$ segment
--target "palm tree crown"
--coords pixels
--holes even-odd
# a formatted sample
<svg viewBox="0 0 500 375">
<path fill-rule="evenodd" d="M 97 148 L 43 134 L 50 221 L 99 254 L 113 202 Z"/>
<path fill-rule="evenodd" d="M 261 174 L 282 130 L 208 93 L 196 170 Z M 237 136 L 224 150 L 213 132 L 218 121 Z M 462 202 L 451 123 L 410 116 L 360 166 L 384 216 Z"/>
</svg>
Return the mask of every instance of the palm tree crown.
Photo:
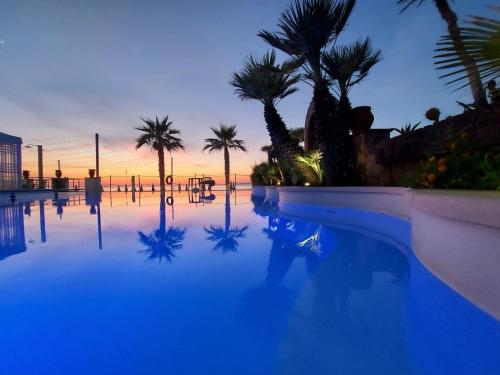
<svg viewBox="0 0 500 375">
<path fill-rule="evenodd" d="M 145 145 L 149 146 L 155 150 L 165 149 L 169 152 L 175 151 L 180 149 L 185 150 L 181 138 L 177 136 L 180 135 L 180 130 L 173 128 L 173 122 L 168 120 L 168 115 L 162 120 L 160 122 L 157 116 L 155 120 L 140 118 L 146 124 L 140 127 L 134 128 L 144 133 L 136 139 L 136 148 L 138 149 Z"/>
<path fill-rule="evenodd" d="M 173 257 L 175 257 L 175 251 L 182 249 L 186 230 L 185 228 L 171 227 L 167 230 L 165 230 L 160 228 L 155 230 L 148 234 L 144 234 L 143 232 L 138 232 L 140 242 L 147 247 L 145 249 L 140 251 L 148 255 L 148 260 L 152 260 L 156 259 L 160 262 L 164 259 L 171 263 Z"/>
<path fill-rule="evenodd" d="M 210 152 L 223 150 L 224 154 L 224 163 L 225 181 L 226 189 L 230 189 L 230 159 L 229 150 L 240 150 L 246 152 L 247 150 L 244 141 L 236 138 L 237 134 L 236 125 L 229 126 L 221 123 L 218 128 L 210 128 L 216 137 L 214 138 L 209 138 L 205 139 L 205 145 L 203 148 L 204 152 L 206 149 Z"/>
<path fill-rule="evenodd" d="M 151 149 L 156 150 L 158 154 L 159 164 L 158 163 L 160 182 L 160 190 L 165 191 L 165 176 L 164 153 L 165 148 L 169 152 L 175 151 L 180 149 L 184 150 L 184 146 L 180 137 L 180 130 L 173 128 L 173 124 L 170 120 L 169 122 L 168 115 L 162 120 L 160 122 L 157 116 L 154 120 L 140 118 L 146 125 L 134 129 L 144 132 L 136 140 L 136 150 L 147 144 Z"/>
<path fill-rule="evenodd" d="M 230 83 L 235 89 L 235 93 L 243 100 L 251 99 L 260 101 L 264 104 L 273 104 L 298 90 L 295 86 L 300 80 L 300 76 L 293 73 L 297 67 L 293 61 L 288 61 L 282 64 L 276 64 L 276 53 L 273 51 L 267 53 L 259 60 L 253 56 L 249 56 L 245 61 L 242 71 L 233 73 Z"/>
<path fill-rule="evenodd" d="M 308 65 L 306 69 L 308 76 L 314 80 L 322 78 L 321 69 L 321 50 L 338 36 L 345 26 L 355 4 L 356 0 L 337 1 L 327 0 L 296 0 L 289 8 L 282 13 L 278 24 L 279 32 L 261 31 L 257 34 L 272 46 L 290 55 L 304 59 Z"/>
<path fill-rule="evenodd" d="M 337 88 L 339 96 L 347 96 L 351 87 L 361 82 L 368 74 L 371 68 L 381 60 L 381 50 L 374 51 L 371 47 L 369 37 L 362 41 L 358 41 L 348 46 L 334 47 L 329 51 L 322 53 L 322 62 L 324 70 Z"/>
<path fill-rule="evenodd" d="M 240 150 L 245 152 L 247 151 L 244 140 L 236 139 L 237 134 L 236 125 L 230 125 L 220 124 L 218 128 L 211 127 L 212 132 L 215 134 L 216 138 L 208 138 L 204 140 L 206 144 L 203 148 L 204 151 L 207 150 L 210 152 L 224 150 L 227 146 L 227 149 L 231 150 Z"/>
</svg>

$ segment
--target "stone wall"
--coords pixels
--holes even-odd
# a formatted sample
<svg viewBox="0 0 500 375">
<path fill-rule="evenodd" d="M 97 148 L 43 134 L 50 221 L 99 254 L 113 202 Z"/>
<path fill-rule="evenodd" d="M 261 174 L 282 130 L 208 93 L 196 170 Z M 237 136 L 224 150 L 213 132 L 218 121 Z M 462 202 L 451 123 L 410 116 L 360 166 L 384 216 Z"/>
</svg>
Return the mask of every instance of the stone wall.
<svg viewBox="0 0 500 375">
<path fill-rule="evenodd" d="M 370 186 L 390 186 L 398 185 L 400 180 L 405 174 L 417 170 L 420 166 L 421 161 L 432 155 L 445 155 L 448 151 L 448 144 L 462 132 L 467 132 L 481 147 L 488 148 L 500 145 L 500 110 L 492 111 L 469 111 L 459 115 L 449 117 L 434 125 L 429 125 L 419 129 L 407 135 L 390 138 L 391 129 L 372 129 L 366 133 L 355 136 L 353 140 L 356 158 L 355 166 L 361 183 Z"/>
</svg>

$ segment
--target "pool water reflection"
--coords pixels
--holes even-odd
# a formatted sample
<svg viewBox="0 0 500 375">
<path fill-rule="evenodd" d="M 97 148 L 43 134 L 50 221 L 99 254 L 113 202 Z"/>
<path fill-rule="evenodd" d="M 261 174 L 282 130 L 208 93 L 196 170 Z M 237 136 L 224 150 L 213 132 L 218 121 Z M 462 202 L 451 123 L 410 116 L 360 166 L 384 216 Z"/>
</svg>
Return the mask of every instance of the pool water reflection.
<svg viewBox="0 0 500 375">
<path fill-rule="evenodd" d="M 61 194 L 53 199 L 15 202 L 0 206 L 0 374 L 254 374 L 498 374 L 500 367 L 500 330 L 497 322 L 455 294 L 425 270 L 409 251 L 353 228 L 336 228 L 281 216 L 275 207 L 240 191 L 229 195 L 220 192 L 210 199 L 201 200 L 185 193 L 176 193 L 174 206 L 167 205 L 159 193 L 126 194 L 122 193 L 104 194 L 100 198 Z"/>
</svg>

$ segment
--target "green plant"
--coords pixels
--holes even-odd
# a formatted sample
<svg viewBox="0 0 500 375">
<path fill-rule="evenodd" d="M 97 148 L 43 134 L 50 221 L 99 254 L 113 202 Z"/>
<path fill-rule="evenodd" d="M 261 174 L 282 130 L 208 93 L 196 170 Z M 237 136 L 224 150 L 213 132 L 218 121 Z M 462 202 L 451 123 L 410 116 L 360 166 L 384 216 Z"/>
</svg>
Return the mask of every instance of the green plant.
<svg viewBox="0 0 500 375">
<path fill-rule="evenodd" d="M 402 127 L 400 129 L 394 128 L 391 129 L 394 131 L 395 131 L 401 135 L 407 135 L 414 132 L 419 126 L 421 122 L 419 122 L 417 123 L 412 125 L 411 123 L 407 123 Z"/>
<path fill-rule="evenodd" d="M 230 180 L 230 157 L 229 150 L 239 150 L 245 152 L 247 151 L 244 140 L 236 139 L 237 135 L 236 125 L 229 126 L 224 124 L 219 124 L 219 128 L 211 128 L 211 129 L 216 138 L 209 138 L 205 139 L 205 146 L 203 147 L 203 151 L 208 150 L 210 153 L 214 151 L 224 151 L 224 161 L 225 181 L 226 189 L 229 190 Z"/>
<path fill-rule="evenodd" d="M 301 155 L 296 156 L 296 162 L 299 169 L 303 174 L 307 182 L 316 185 L 321 185 L 323 181 L 323 172 L 321 166 L 321 160 L 322 156 L 320 151 L 316 150 Z"/>
<path fill-rule="evenodd" d="M 443 20 L 447 25 L 448 35 L 444 37 L 446 44 L 446 52 L 457 57 L 450 68 L 453 67 L 464 66 L 464 77 L 468 79 L 469 84 L 474 100 L 474 104 L 479 107 L 487 104 L 486 96 L 481 81 L 480 75 L 476 61 L 470 53 L 466 45 L 466 40 L 463 36 L 463 30 L 458 25 L 457 15 L 451 8 L 448 0 L 432 0 Z M 403 12 L 409 7 L 413 5 L 419 6 L 425 2 L 425 0 L 397 0 L 398 4 L 403 6 L 401 12 Z M 445 56 L 442 63 L 447 65 L 450 60 Z"/>
<path fill-rule="evenodd" d="M 281 180 L 279 171 L 276 166 L 266 163 L 261 163 L 253 166 L 251 176 L 250 174 L 252 185 L 256 186 L 269 185 L 274 185 L 278 184 Z"/>
<path fill-rule="evenodd" d="M 415 173 L 407 175 L 404 182 L 409 183 L 407 186 L 418 188 L 465 189 L 472 190 L 500 190 L 500 147 L 498 147 L 486 150 L 482 148 L 466 133 L 462 133 L 451 142 L 448 147 L 448 153 L 441 155 L 433 155 L 423 162 L 420 169 Z"/>
<path fill-rule="evenodd" d="M 297 141 L 292 136 L 276 107 L 279 101 L 298 91 L 296 85 L 300 80 L 300 76 L 294 73 L 298 66 L 291 60 L 281 64 L 276 63 L 276 55 L 274 51 L 264 55 L 260 60 L 250 55 L 245 61 L 243 68 L 240 72 L 233 73 L 230 83 L 241 100 L 256 100 L 264 104 L 264 117 L 266 125 L 276 157 L 280 161 L 286 184 L 291 184 L 293 172 L 285 166 L 293 165 L 294 155 L 302 151 Z"/>
<path fill-rule="evenodd" d="M 486 81 L 500 77 L 500 21 L 491 18 L 477 17 L 469 17 L 466 27 L 459 28 L 463 49 L 457 49 L 456 44 L 450 35 L 443 36 L 436 49 L 439 54 L 435 56 L 437 68 L 451 71 L 440 78 L 449 78 L 450 80 L 447 84 L 461 82 L 469 78 L 468 71 L 473 67 L 476 67 L 478 72 L 472 83 L 470 79 L 468 83 L 463 84 L 460 88 L 464 87 L 473 83 L 481 86 L 481 81 Z M 464 53 L 470 57 L 471 61 L 464 61 Z M 494 7 L 493 9 L 499 13 L 500 7 Z"/>
<path fill-rule="evenodd" d="M 425 116 L 428 120 L 433 121 L 435 125 L 436 124 L 439 122 L 440 116 L 441 113 L 439 109 L 435 107 L 432 107 L 426 111 Z"/>
<path fill-rule="evenodd" d="M 164 152 L 166 150 L 170 152 L 185 148 L 180 137 L 180 130 L 173 128 L 173 123 L 169 120 L 168 115 L 162 120 L 160 122 L 157 116 L 154 120 L 140 118 L 145 124 L 145 126 L 134 128 L 144 133 L 136 139 L 136 149 L 138 149 L 145 145 L 147 145 L 158 153 L 159 163 L 159 167 L 160 185 L 161 191 L 165 191 L 165 175 Z"/>
<path fill-rule="evenodd" d="M 340 122 L 337 115 L 337 101 L 329 90 L 329 83 L 325 75 L 321 62 L 321 56 L 327 46 L 333 44 L 344 29 L 355 5 L 355 0 L 336 1 L 332 0 L 296 0 L 280 16 L 277 32 L 261 31 L 257 34 L 273 47 L 279 49 L 293 58 L 302 61 L 306 79 L 313 82 L 313 100 L 315 108 L 315 138 L 323 155 L 322 165 L 327 185 L 341 184 L 347 177 L 351 153 L 348 127 Z"/>
</svg>

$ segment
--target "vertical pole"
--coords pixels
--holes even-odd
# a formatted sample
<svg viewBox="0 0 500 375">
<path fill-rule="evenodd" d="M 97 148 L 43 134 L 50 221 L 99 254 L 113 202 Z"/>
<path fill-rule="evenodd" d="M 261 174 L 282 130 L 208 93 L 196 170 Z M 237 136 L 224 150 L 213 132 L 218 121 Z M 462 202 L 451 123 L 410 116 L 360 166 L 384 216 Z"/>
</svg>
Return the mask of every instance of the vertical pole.
<svg viewBox="0 0 500 375">
<path fill-rule="evenodd" d="M 110 174 L 109 179 L 109 191 L 111 194 L 112 188 L 112 178 Z"/>
<path fill-rule="evenodd" d="M 43 189 L 44 188 L 43 179 L 43 152 L 42 145 L 37 145 L 38 153 L 38 175 L 39 185 L 39 189 Z"/>
<path fill-rule="evenodd" d="M 95 139 L 96 157 L 96 177 L 100 177 L 99 164 L 99 136 L 97 132 L 95 135 Z"/>
<path fill-rule="evenodd" d="M 236 190 L 237 179 L 237 175 L 235 172 L 234 179 L 234 190 Z"/>
<path fill-rule="evenodd" d="M 60 164 L 60 160 L 58 160 L 58 170 L 60 170 L 61 169 Z"/>
<path fill-rule="evenodd" d="M 44 243 L 46 242 L 46 236 L 45 217 L 45 202 L 42 200 L 39 201 L 40 210 L 39 208 L 40 220 L 40 226 L 41 242 Z"/>
</svg>

